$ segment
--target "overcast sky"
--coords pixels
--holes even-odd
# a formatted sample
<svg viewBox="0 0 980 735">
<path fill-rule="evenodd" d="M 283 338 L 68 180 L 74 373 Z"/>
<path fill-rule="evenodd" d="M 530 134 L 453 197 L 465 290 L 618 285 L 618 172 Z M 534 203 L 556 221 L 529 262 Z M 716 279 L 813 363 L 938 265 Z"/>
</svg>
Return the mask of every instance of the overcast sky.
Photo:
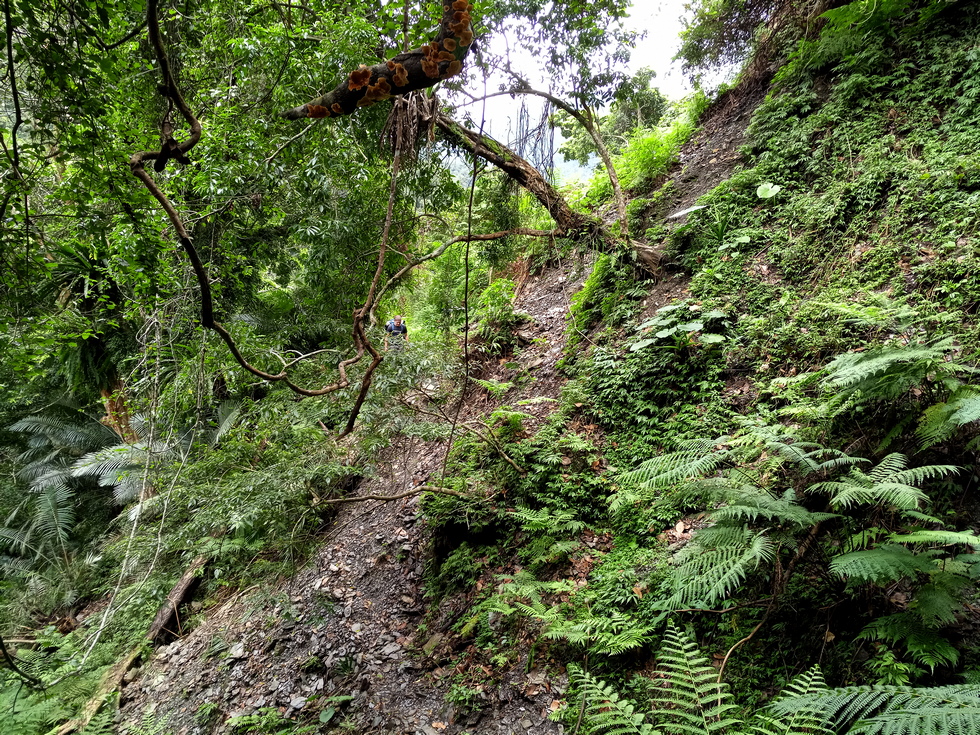
<svg viewBox="0 0 980 735">
<path fill-rule="evenodd" d="M 628 28 L 647 33 L 632 52 L 628 69 L 631 74 L 644 67 L 652 68 L 658 74 L 652 83 L 672 100 L 679 100 L 691 92 L 691 87 L 683 76 L 677 63 L 671 60 L 679 48 L 679 35 L 683 27 L 682 19 L 686 0 L 635 0 L 630 17 L 626 23 Z M 489 99 L 483 104 L 467 105 L 466 109 L 478 123 L 485 114 L 485 132 L 511 144 L 522 102 L 531 112 L 532 116 L 539 115 L 544 103 L 540 98 L 524 97 L 523 101 L 503 96 Z M 564 178 L 591 175 L 592 167 L 583 168 L 575 164 L 568 164 L 556 153 L 555 165 Z M 500 51 L 506 50 L 506 38 L 489 39 L 492 45 L 500 44 Z M 547 81 L 530 79 L 532 84 L 547 90 Z M 488 91 L 496 90 L 498 82 L 490 79 Z M 522 64 L 518 61 L 517 68 L 534 68 L 534 63 Z M 478 89 L 470 89 L 471 94 L 479 95 Z M 517 50 L 511 48 L 512 59 Z M 556 139 L 556 150 L 561 141 Z"/>
<path fill-rule="evenodd" d="M 671 61 L 679 46 L 679 35 L 683 27 L 684 4 L 689 0 L 640 0 L 634 3 L 627 26 L 632 29 L 646 32 L 646 37 L 633 51 L 629 66 L 632 73 L 646 66 L 658 72 L 653 84 L 671 99 L 680 99 L 692 91 L 687 81 L 682 75 L 678 63 Z"/>
</svg>

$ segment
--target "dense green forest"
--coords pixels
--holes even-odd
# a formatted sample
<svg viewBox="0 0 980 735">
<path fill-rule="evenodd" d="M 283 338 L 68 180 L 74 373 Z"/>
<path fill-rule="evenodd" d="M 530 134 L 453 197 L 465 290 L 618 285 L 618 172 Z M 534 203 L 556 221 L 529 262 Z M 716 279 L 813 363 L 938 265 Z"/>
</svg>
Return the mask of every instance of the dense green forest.
<svg viewBox="0 0 980 735">
<path fill-rule="evenodd" d="M 980 220 L 980 5 L 966 0 L 694 0 L 678 57 L 695 83 L 729 69 L 731 81 L 671 103 L 656 88 L 656 70 L 626 72 L 630 51 L 645 40 L 626 30 L 625 0 L 364 4 L 349 2 L 3 0 L 0 224 L 0 735 L 404 733 L 980 734 L 980 504 L 977 499 L 980 404 Z M 509 95 L 521 109 L 508 141 L 487 134 L 484 100 Z M 590 181 L 562 184 L 553 164 L 557 156 L 595 166 Z M 386 331 L 393 316 L 406 316 L 408 343 Z"/>
</svg>

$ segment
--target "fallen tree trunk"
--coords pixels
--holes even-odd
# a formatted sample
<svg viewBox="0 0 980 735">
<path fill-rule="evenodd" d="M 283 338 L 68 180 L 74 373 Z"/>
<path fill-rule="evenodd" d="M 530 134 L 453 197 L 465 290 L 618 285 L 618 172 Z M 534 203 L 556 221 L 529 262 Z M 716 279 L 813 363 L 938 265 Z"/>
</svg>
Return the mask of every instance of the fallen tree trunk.
<svg viewBox="0 0 980 735">
<path fill-rule="evenodd" d="M 203 567 L 207 560 L 203 555 L 195 558 L 172 589 L 158 611 L 156 616 L 147 633 L 146 638 L 151 642 L 156 642 L 164 632 L 169 632 L 177 635 L 176 631 L 170 629 L 171 622 L 177 620 L 177 610 L 189 592 L 198 580 L 198 571 Z"/>
<path fill-rule="evenodd" d="M 588 239 L 601 240 L 607 239 L 601 224 L 598 220 L 573 211 L 566 201 L 534 166 L 507 147 L 490 137 L 464 127 L 442 112 L 436 114 L 435 123 L 450 141 L 500 169 L 537 199 L 556 222 L 557 235 L 578 241 Z"/>
<path fill-rule="evenodd" d="M 573 211 L 564 198 L 545 178 L 539 170 L 513 151 L 492 138 L 464 127 L 444 113 L 438 112 L 435 118 L 435 124 L 450 141 L 501 170 L 535 197 L 551 216 L 556 225 L 554 235 L 583 243 L 603 252 L 611 252 L 620 247 L 599 219 Z M 648 245 L 630 239 L 629 244 L 634 260 L 639 267 L 651 274 L 658 274 L 661 255 L 660 251 Z"/>
</svg>

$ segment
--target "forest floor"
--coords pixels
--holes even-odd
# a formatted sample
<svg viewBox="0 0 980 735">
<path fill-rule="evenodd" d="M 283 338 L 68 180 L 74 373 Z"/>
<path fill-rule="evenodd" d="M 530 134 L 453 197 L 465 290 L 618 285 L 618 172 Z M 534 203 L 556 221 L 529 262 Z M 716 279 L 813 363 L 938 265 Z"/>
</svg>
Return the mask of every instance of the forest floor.
<svg viewBox="0 0 980 735">
<path fill-rule="evenodd" d="M 243 589 L 201 615 L 203 621 L 187 635 L 156 650 L 141 667 L 128 673 L 119 716 L 123 732 L 166 722 L 164 731 L 173 735 L 207 735 L 233 732 L 229 720 L 271 708 L 287 717 L 317 722 L 333 707 L 337 711 L 318 731 L 342 725 L 353 732 L 425 735 L 560 733 L 564 728 L 546 718 L 560 703 L 567 683 L 561 668 L 529 664 L 527 651 L 493 686 L 466 690 L 467 702 L 452 696 L 453 685 L 469 667 L 481 665 L 466 650 L 468 643 L 447 631 L 454 617 L 452 600 L 445 601 L 424 630 L 423 570 L 432 546 L 419 510 L 418 495 L 399 501 L 342 504 L 320 548 L 302 571 L 276 588 Z M 531 317 L 517 334 L 522 345 L 512 357 L 473 365 L 476 377 L 516 383 L 504 398 L 510 404 L 529 398 L 558 398 L 564 381 L 555 366 L 563 353 L 570 300 L 588 275 L 588 264 L 578 260 L 559 264 L 523 281 L 514 306 Z M 761 95 L 729 96 L 713 106 L 671 174 L 675 193 L 657 219 L 686 207 L 729 174 L 738 162 L 746 124 Z M 447 445 L 404 437 L 382 453 L 374 476 L 359 483 L 356 495 L 392 495 L 438 478 Z M 678 274 L 660 279 L 643 304 L 647 314 L 686 294 L 686 277 Z M 486 415 L 501 403 L 484 389 L 472 389 L 460 412 L 460 422 Z M 522 406 L 532 432 L 553 409 L 554 402 L 542 401 Z"/>
</svg>

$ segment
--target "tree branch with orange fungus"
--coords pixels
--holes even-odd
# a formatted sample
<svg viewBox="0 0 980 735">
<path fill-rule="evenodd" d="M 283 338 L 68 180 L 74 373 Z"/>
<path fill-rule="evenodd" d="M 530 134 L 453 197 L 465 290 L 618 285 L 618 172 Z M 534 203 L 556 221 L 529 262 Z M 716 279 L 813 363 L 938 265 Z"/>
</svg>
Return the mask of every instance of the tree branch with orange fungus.
<svg viewBox="0 0 980 735">
<path fill-rule="evenodd" d="M 473 6 L 468 0 L 455 0 L 450 4 L 445 4 L 439 33 L 433 41 L 418 48 L 398 54 L 388 61 L 371 66 L 363 65 L 350 73 L 344 81 L 328 93 L 307 103 L 280 113 L 285 119 L 326 118 L 352 114 L 359 108 L 368 106 L 395 96 L 430 87 L 459 73 L 473 42 L 472 16 Z"/>
</svg>

